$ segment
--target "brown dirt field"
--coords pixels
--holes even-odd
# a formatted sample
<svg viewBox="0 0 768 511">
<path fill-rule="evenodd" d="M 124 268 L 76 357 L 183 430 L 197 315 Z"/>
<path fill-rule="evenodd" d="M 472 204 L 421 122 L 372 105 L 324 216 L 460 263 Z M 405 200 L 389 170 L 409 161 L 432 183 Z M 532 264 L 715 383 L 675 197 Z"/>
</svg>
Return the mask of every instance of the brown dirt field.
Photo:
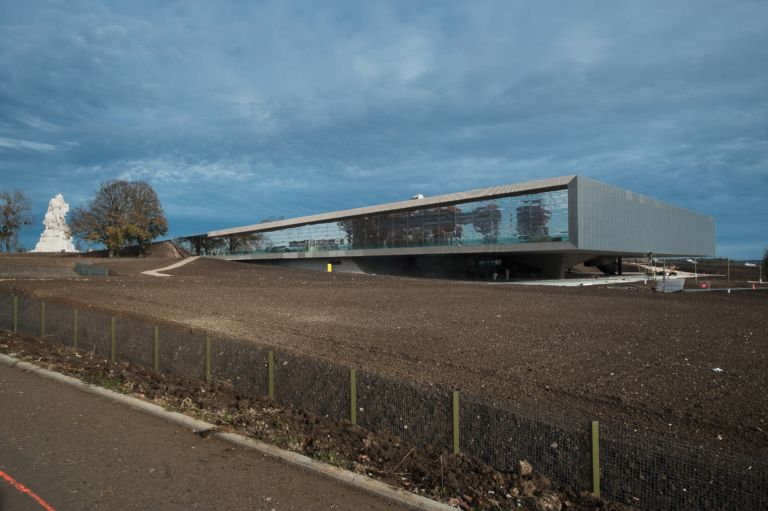
<svg viewBox="0 0 768 511">
<path fill-rule="evenodd" d="M 249 339 L 257 343 L 411 381 L 437 384 L 509 402 L 532 415 L 546 414 L 570 420 L 595 419 L 639 430 L 648 430 L 682 442 L 761 455 L 768 453 L 768 396 L 764 391 L 768 378 L 768 292 L 656 294 L 641 286 L 564 288 L 524 286 L 312 272 L 202 259 L 173 271 L 174 278 L 140 276 L 147 263 L 146 259 L 101 261 L 117 275 L 108 279 L 35 281 L 19 280 L 0 282 L 0 288 L 22 290 L 51 301 L 64 301 L 188 324 Z M 156 268 L 175 261 L 156 259 Z"/>
</svg>

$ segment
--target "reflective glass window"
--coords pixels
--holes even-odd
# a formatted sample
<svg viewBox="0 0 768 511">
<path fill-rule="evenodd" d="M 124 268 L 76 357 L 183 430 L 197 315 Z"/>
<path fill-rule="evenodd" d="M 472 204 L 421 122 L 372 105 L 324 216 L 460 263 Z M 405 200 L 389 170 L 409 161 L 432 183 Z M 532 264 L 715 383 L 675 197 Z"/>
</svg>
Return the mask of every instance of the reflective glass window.
<svg viewBox="0 0 768 511">
<path fill-rule="evenodd" d="M 329 222 L 292 227 L 271 231 L 195 240 L 202 253 L 214 255 L 244 253 L 325 252 L 337 250 L 378 249 L 430 246 L 466 246 L 561 241 L 568 241 L 568 190 L 559 190 L 534 194 L 465 202 L 447 206 L 420 208 Z"/>
</svg>

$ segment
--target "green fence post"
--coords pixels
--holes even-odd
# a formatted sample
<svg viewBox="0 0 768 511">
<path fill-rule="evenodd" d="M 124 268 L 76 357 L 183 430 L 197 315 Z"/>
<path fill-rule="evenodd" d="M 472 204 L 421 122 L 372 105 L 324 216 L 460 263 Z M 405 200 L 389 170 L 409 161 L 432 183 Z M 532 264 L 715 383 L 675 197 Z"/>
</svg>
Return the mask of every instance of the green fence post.
<svg viewBox="0 0 768 511">
<path fill-rule="evenodd" d="M 73 310 L 73 328 L 72 337 L 73 345 L 73 349 L 77 350 L 78 338 L 78 311 L 75 307 Z"/>
<path fill-rule="evenodd" d="M 116 318 L 112 316 L 111 320 L 110 331 L 111 336 L 110 345 L 110 359 L 113 364 L 116 360 Z"/>
<path fill-rule="evenodd" d="M 269 350 L 268 355 L 268 395 L 270 399 L 274 400 L 275 396 L 274 379 L 274 352 Z"/>
<path fill-rule="evenodd" d="M 357 424 L 357 400 L 356 369 L 350 369 L 350 419 L 352 424 Z"/>
<path fill-rule="evenodd" d="M 40 337 L 44 337 L 45 335 L 45 302 L 41 302 L 41 306 L 40 325 Z"/>
<path fill-rule="evenodd" d="M 154 329 L 153 342 L 153 367 L 155 371 L 159 371 L 159 327 L 155 325 Z"/>
<path fill-rule="evenodd" d="M 211 338 L 206 336 L 205 357 L 205 369 L 206 381 L 210 384 L 211 378 Z"/>
<path fill-rule="evenodd" d="M 453 391 L 453 454 L 460 454 L 459 437 L 459 391 Z"/>
<path fill-rule="evenodd" d="M 591 424 L 592 450 L 592 471 L 593 493 L 595 496 L 600 497 L 600 467 L 599 444 L 599 421 L 592 421 Z"/>
<path fill-rule="evenodd" d="M 13 332 L 16 333 L 18 332 L 18 296 L 14 296 L 13 299 Z"/>
</svg>

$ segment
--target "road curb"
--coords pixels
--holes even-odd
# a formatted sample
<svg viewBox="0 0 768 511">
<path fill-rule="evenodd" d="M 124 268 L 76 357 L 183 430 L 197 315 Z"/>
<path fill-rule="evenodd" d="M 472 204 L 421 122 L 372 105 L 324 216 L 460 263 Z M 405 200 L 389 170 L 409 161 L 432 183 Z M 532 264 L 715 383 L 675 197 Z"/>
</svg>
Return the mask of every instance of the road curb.
<svg viewBox="0 0 768 511">
<path fill-rule="evenodd" d="M 290 451 L 281 449 L 273 445 L 234 433 L 215 431 L 216 426 L 180 413 L 166 410 L 160 406 L 140 399 L 103 388 L 63 374 L 48 370 L 28 362 L 0 353 L 0 362 L 10 367 L 15 367 L 77 388 L 86 392 L 98 395 L 189 429 L 196 433 L 207 431 L 211 432 L 207 435 L 281 460 L 287 463 L 338 481 L 344 484 L 417 510 L 426 511 L 456 511 L 454 507 L 390 486 L 380 481 L 333 466 L 318 461 L 303 455 Z"/>
</svg>

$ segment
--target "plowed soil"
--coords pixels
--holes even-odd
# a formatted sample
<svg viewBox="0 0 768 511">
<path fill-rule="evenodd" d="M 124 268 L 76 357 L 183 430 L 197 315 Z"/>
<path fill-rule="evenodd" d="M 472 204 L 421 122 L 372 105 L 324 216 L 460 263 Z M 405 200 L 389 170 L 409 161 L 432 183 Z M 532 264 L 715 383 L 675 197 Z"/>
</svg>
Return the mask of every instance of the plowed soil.
<svg viewBox="0 0 768 511">
<path fill-rule="evenodd" d="M 174 259 L 124 259 L 100 263 L 111 267 L 109 279 L 8 280 L 0 283 L 5 290 L 15 288 L 50 301 L 63 301 L 179 322 L 251 339 L 255 343 L 422 383 L 436 383 L 481 396 L 505 400 L 532 414 L 549 414 L 570 420 L 595 419 L 639 430 L 648 430 L 682 442 L 762 455 L 768 454 L 768 357 L 768 292 L 757 291 L 668 294 L 655 293 L 643 286 L 563 288 L 322 273 L 202 259 L 172 271 L 169 278 L 142 276 L 139 271 L 169 265 Z"/>
</svg>

